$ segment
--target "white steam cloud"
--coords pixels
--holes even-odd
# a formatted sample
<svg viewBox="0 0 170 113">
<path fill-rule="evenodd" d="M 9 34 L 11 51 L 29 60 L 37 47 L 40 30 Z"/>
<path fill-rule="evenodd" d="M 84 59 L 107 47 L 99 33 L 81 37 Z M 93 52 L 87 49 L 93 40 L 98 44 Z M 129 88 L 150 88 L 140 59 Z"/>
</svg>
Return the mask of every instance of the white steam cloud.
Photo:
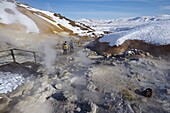
<svg viewBox="0 0 170 113">
<path fill-rule="evenodd" d="M 54 48 L 55 44 L 56 46 L 56 42 L 54 40 L 50 39 L 51 40 L 47 39 L 49 40 L 45 40 L 43 44 L 43 51 L 42 51 L 44 55 L 43 58 L 44 59 L 43 63 L 47 69 L 49 73 L 53 72 L 53 68 L 52 67 L 54 64 L 56 60 L 56 56 L 57 54 L 55 49 Z"/>
<path fill-rule="evenodd" d="M 16 46 L 16 40 L 12 38 L 11 38 L 4 36 L 1 32 L 0 37 L 0 48 L 2 48 L 6 49 L 8 45 L 12 46 Z"/>
<path fill-rule="evenodd" d="M 15 48 L 22 49 L 26 50 L 35 51 L 37 55 L 37 60 L 41 62 L 46 68 L 48 72 L 48 73 L 52 73 L 53 69 L 52 67 L 56 60 L 56 57 L 57 53 L 54 47 L 55 47 L 57 43 L 55 39 L 56 39 L 56 35 L 55 37 L 53 36 L 47 38 L 49 39 L 44 39 L 40 37 L 40 38 L 38 37 L 33 38 L 26 36 L 22 36 L 25 37 L 22 41 L 22 38 L 21 40 L 14 37 L 9 37 L 5 35 L 2 34 L 4 33 L 0 31 L 0 50 L 6 50 L 10 48 Z M 24 58 L 22 62 L 27 61 L 26 57 Z M 31 58 L 27 60 L 29 60 L 32 58 L 30 57 Z M 39 40 L 37 39 L 39 38 Z"/>
<path fill-rule="evenodd" d="M 88 58 L 87 58 L 86 54 L 81 51 L 80 50 L 77 54 L 78 60 L 82 63 L 86 65 L 90 64 L 92 61 L 93 60 L 91 60 Z"/>
</svg>

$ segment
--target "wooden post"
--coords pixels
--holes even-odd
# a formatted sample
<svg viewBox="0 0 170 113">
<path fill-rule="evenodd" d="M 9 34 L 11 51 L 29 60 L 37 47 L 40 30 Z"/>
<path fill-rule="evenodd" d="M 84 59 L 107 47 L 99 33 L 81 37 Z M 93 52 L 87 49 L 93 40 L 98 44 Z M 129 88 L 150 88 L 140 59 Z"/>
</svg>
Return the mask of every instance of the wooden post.
<svg viewBox="0 0 170 113">
<path fill-rule="evenodd" d="M 36 64 L 36 54 L 37 53 L 33 52 L 34 56 L 34 60 Z"/>
<path fill-rule="evenodd" d="M 15 61 L 16 63 L 15 55 L 13 49 L 10 49 L 12 58 L 14 63 Z"/>
</svg>

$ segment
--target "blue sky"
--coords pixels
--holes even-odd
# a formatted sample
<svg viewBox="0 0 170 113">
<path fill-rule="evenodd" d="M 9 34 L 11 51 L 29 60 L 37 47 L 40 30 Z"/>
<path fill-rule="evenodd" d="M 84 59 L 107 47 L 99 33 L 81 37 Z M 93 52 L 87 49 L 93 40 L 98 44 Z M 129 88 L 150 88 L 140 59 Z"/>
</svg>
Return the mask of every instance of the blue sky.
<svg viewBox="0 0 170 113">
<path fill-rule="evenodd" d="M 66 18 L 75 19 L 85 18 L 92 19 L 107 19 L 120 18 L 127 17 L 146 16 L 151 16 L 165 14 L 170 14 L 170 0 L 17 0 L 20 2 L 26 3 L 33 7 L 40 9 L 46 10 L 54 12 L 59 13 L 62 15 L 68 17 Z"/>
</svg>

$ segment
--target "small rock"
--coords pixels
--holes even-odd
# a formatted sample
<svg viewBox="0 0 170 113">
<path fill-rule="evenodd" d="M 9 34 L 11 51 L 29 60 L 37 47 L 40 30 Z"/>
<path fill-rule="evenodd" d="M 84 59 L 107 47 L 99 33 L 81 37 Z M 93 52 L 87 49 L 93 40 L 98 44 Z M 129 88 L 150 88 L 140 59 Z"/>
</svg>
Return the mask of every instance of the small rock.
<svg viewBox="0 0 170 113">
<path fill-rule="evenodd" d="M 91 91 L 93 91 L 97 88 L 96 87 L 92 82 L 89 82 L 87 86 L 87 89 Z"/>
<path fill-rule="evenodd" d="M 116 98 L 114 97 L 114 93 L 111 93 L 110 95 L 112 99 Z"/>
<path fill-rule="evenodd" d="M 144 54 L 148 57 L 153 58 L 153 56 L 148 52 L 147 52 Z"/>
<path fill-rule="evenodd" d="M 70 57 L 69 56 L 69 61 L 74 61 L 74 58 Z"/>
<path fill-rule="evenodd" d="M 75 110 L 75 111 L 80 112 L 81 110 L 80 106 L 79 108 L 78 106 Z"/>
<path fill-rule="evenodd" d="M 146 56 L 150 56 L 150 53 L 148 52 L 145 53 Z"/>
<path fill-rule="evenodd" d="M 116 66 L 116 63 L 114 62 L 112 62 L 112 66 Z"/>
<path fill-rule="evenodd" d="M 138 78 L 137 80 L 140 82 L 142 80 Z"/>
<path fill-rule="evenodd" d="M 111 98 L 112 93 L 110 92 L 106 92 L 104 93 L 105 95 L 106 100 L 107 98 Z"/>
<path fill-rule="evenodd" d="M 133 75 L 135 74 L 135 71 L 134 73 L 131 69 L 130 72 L 130 74 Z"/>
<path fill-rule="evenodd" d="M 166 89 L 167 94 L 169 94 L 170 96 L 170 89 Z"/>
<path fill-rule="evenodd" d="M 38 88 L 42 91 L 40 92 L 34 96 L 39 99 L 37 100 L 42 103 L 44 103 L 48 97 L 49 97 L 53 94 L 55 93 L 55 89 L 50 85 L 49 84 L 44 88 Z M 36 96 L 37 96 L 38 97 L 36 97 Z"/>
<path fill-rule="evenodd" d="M 59 90 L 62 89 L 62 84 L 57 84 L 56 83 L 55 88 Z"/>
<path fill-rule="evenodd" d="M 95 91 L 100 91 L 99 88 L 95 88 Z"/>
<path fill-rule="evenodd" d="M 97 113 L 97 109 L 98 109 L 97 105 L 92 102 L 89 102 L 90 108 L 91 106 L 91 111 L 87 113 Z"/>
<path fill-rule="evenodd" d="M 163 57 L 158 57 L 159 60 L 163 59 L 161 58 Z"/>
<path fill-rule="evenodd" d="M 64 99 L 65 97 L 66 99 L 67 100 L 71 102 L 73 102 L 77 100 L 77 96 L 69 93 L 70 92 L 67 91 L 63 92 Z"/>
<path fill-rule="evenodd" d="M 153 90 L 150 88 L 146 88 L 143 92 L 146 98 L 147 97 L 149 98 L 152 97 L 153 93 Z"/>
<path fill-rule="evenodd" d="M 49 98 L 48 96 L 46 99 L 51 102 L 53 103 L 57 100 L 56 99 L 52 97 L 52 94 Z"/>
<path fill-rule="evenodd" d="M 70 70 L 73 72 L 76 70 L 72 69 Z"/>
<path fill-rule="evenodd" d="M 51 79 L 56 80 L 58 79 L 58 75 L 54 75 Z"/>
<path fill-rule="evenodd" d="M 60 76 L 59 75 L 60 78 L 64 77 L 68 77 L 71 73 L 67 70 L 64 70 Z"/>
</svg>

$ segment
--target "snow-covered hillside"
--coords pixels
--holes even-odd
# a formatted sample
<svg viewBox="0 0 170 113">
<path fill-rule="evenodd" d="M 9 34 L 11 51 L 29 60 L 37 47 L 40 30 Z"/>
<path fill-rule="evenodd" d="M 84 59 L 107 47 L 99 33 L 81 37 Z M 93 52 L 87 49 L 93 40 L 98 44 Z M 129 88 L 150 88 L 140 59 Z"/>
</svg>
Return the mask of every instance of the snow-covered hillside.
<svg viewBox="0 0 170 113">
<path fill-rule="evenodd" d="M 151 44 L 158 45 L 165 45 L 170 44 L 170 21 L 163 21 L 161 22 L 154 22 L 141 25 L 138 26 L 132 29 L 124 31 L 124 32 L 113 33 L 105 36 L 98 41 L 103 42 L 109 42 L 109 44 L 110 46 L 117 45 L 117 46 L 122 44 L 124 41 L 129 40 L 141 40 Z"/>
<path fill-rule="evenodd" d="M 9 26 L 9 29 L 11 29 L 11 26 L 9 25 L 15 25 L 14 29 L 18 31 L 19 28 L 24 27 L 26 33 L 34 32 L 35 33 L 39 33 L 54 34 L 67 33 L 68 35 L 75 36 L 97 36 L 101 34 L 103 34 L 103 32 L 97 32 L 89 27 L 81 23 L 76 22 L 65 17 L 59 14 L 41 10 L 34 8 L 33 8 L 30 6 L 22 4 L 16 1 L 17 2 L 11 1 L 4 1 L 4 0 L 0 2 L 0 14 L 1 12 L 0 19 L 0 23 L 4 24 L 6 26 Z M 4 26 L 0 26 L 0 27 L 4 27 Z"/>
<path fill-rule="evenodd" d="M 161 15 L 159 16 L 146 16 L 140 17 L 124 18 L 108 20 L 96 20 L 82 19 L 78 20 L 78 21 L 90 26 L 91 27 L 96 30 L 103 31 L 107 31 L 112 34 L 109 34 L 103 37 L 98 41 L 103 42 L 109 42 L 109 45 L 112 46 L 117 45 L 117 46 L 122 44 L 124 41 L 129 40 L 141 40 L 151 44 L 161 45 L 165 45 L 170 44 L 170 15 Z"/>
<path fill-rule="evenodd" d="M 45 11 L 33 8 L 29 6 L 22 4 L 19 3 L 18 6 L 26 8 L 26 9 L 34 12 L 34 16 L 35 15 L 48 22 L 53 25 L 62 30 L 64 30 L 64 28 L 65 28 L 73 32 L 73 34 L 78 34 L 83 36 L 87 35 L 91 35 L 94 30 L 90 28 L 87 27 L 89 26 L 80 25 L 79 23 L 75 23 L 75 22 L 67 18 L 62 16 L 59 14 L 54 13 L 47 11 Z"/>
<path fill-rule="evenodd" d="M 7 24 L 19 23 L 27 27 L 27 32 L 34 32 L 39 33 L 39 29 L 33 20 L 28 17 L 17 10 L 17 6 L 14 3 L 2 1 L 0 3 L 0 23 Z"/>
<path fill-rule="evenodd" d="M 104 54 L 102 55 L 109 54 L 121 54 L 126 51 L 132 49 L 137 49 L 149 52 L 153 55 L 155 56 L 159 56 L 161 55 L 167 57 L 170 52 L 170 15 L 161 15 L 159 16 L 151 16 L 127 18 L 116 19 L 108 20 L 91 20 L 85 19 L 79 20 L 83 23 L 90 26 L 91 27 L 96 30 L 103 31 L 109 34 L 107 34 L 99 39 L 97 39 L 92 43 L 89 44 L 88 47 L 91 48 L 100 54 Z"/>
<path fill-rule="evenodd" d="M 77 20 L 77 21 L 89 26 L 94 29 L 98 31 L 102 31 L 117 32 L 131 29 L 136 26 L 143 24 L 155 22 L 161 21 L 165 21 L 170 20 L 170 15 L 162 15 L 158 16 L 147 16 L 137 17 L 121 18 L 114 19 L 108 20 L 101 20 L 87 19 L 83 19 L 85 18 L 81 19 Z"/>
</svg>

